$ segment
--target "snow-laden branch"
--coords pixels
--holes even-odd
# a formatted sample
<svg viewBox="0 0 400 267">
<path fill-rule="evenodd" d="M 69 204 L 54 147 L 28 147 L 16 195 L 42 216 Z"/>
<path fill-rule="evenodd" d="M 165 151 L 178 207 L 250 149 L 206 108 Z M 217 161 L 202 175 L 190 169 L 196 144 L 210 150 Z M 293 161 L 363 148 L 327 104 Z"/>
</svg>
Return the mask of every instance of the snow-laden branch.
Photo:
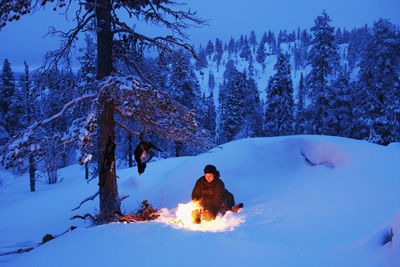
<svg viewBox="0 0 400 267">
<path fill-rule="evenodd" d="M 120 126 L 122 128 L 128 132 L 132 135 L 136 136 L 140 136 L 140 133 L 136 132 L 133 131 L 128 128 L 128 127 L 121 123 L 117 121 L 115 121 L 116 125 Z"/>
<path fill-rule="evenodd" d="M 71 101 L 64 105 L 63 109 L 59 112 L 51 117 L 38 123 L 38 127 L 44 125 L 45 125 L 61 117 L 65 114 L 68 109 L 77 104 L 81 102 L 85 101 L 89 99 L 92 99 L 97 97 L 97 94 L 89 94 L 91 95 L 86 95 L 75 99 Z"/>
</svg>

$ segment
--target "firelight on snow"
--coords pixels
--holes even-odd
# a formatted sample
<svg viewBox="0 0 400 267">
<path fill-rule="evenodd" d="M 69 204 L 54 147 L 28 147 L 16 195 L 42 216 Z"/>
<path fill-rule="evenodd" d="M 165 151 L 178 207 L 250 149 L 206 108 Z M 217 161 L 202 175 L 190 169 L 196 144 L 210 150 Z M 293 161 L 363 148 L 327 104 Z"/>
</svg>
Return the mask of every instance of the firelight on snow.
<svg viewBox="0 0 400 267">
<path fill-rule="evenodd" d="M 191 201 L 187 203 L 179 203 L 176 209 L 169 210 L 166 208 L 161 209 L 161 214 L 158 220 L 163 223 L 170 225 L 177 229 L 182 229 L 182 228 L 193 231 L 213 232 L 217 232 L 232 231 L 242 223 L 245 222 L 244 216 L 233 213 L 229 211 L 224 216 L 218 215 L 215 220 L 209 221 L 202 221 L 201 224 L 196 224 L 192 223 L 192 211 L 193 211 L 199 208 L 198 202 Z"/>
</svg>

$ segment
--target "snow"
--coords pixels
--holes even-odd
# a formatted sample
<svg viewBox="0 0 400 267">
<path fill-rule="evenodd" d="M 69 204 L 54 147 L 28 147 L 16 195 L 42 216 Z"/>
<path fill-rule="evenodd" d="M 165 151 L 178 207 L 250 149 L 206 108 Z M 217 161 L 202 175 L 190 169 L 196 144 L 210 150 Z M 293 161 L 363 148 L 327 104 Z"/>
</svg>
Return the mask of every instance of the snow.
<svg viewBox="0 0 400 267">
<path fill-rule="evenodd" d="M 0 188 L 0 254 L 38 244 L 46 234 L 59 235 L 74 225 L 78 227 L 26 253 L 0 256 L 0 266 L 185 266 L 396 266 L 400 266 L 400 181 L 400 150 L 397 143 L 385 147 L 363 141 L 327 136 L 290 136 L 283 137 L 243 139 L 225 144 L 197 156 L 164 159 L 149 163 L 144 174 L 138 176 L 136 168 L 118 169 L 119 195 L 131 195 L 122 202 L 122 210 L 128 213 L 138 208 L 144 199 L 163 211 L 160 221 L 128 224 L 121 223 L 93 226 L 79 219 L 69 220 L 72 216 L 98 212 L 98 199 L 87 202 L 78 210 L 72 211 L 82 200 L 98 191 L 96 180 L 88 184 L 84 178 L 84 168 L 78 165 L 70 166 L 59 171 L 63 182 L 51 185 L 38 180 L 36 193 L 29 192 L 29 174 L 17 178 L 10 171 L 0 170 L 1 183 Z M 223 229 L 186 229 L 171 222 L 178 205 L 187 205 L 191 200 L 191 191 L 206 164 L 212 164 L 217 167 L 226 186 L 234 195 L 237 203 L 244 202 L 244 208 L 240 214 L 229 213 L 218 222 L 234 225 Z M 392 232 L 391 241 L 383 243 Z"/>
</svg>

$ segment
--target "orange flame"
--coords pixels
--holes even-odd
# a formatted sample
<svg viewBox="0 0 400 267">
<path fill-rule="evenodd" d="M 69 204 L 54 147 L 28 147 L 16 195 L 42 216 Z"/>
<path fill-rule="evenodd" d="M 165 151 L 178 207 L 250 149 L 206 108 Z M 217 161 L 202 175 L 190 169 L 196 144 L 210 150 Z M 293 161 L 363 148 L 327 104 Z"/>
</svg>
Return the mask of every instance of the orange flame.
<svg viewBox="0 0 400 267">
<path fill-rule="evenodd" d="M 161 210 L 160 218 L 157 220 L 163 223 L 169 224 L 173 227 L 179 229 L 183 228 L 194 231 L 204 231 L 214 232 L 231 231 L 245 221 L 244 217 L 233 213 L 229 211 L 222 218 L 219 214 L 215 220 L 209 221 L 202 221 L 201 224 L 196 224 L 192 223 L 192 212 L 200 207 L 198 202 L 191 201 L 187 203 L 179 203 L 177 208 L 171 211 L 165 208 Z M 175 211 L 175 215 L 170 213 Z"/>
</svg>

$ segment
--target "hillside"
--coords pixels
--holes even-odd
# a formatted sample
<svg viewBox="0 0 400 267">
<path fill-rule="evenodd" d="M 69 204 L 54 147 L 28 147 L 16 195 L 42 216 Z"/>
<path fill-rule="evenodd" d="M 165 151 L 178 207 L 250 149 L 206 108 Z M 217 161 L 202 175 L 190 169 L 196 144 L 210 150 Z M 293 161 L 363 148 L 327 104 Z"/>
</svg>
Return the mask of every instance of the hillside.
<svg viewBox="0 0 400 267">
<path fill-rule="evenodd" d="M 85 198 L 93 194 L 97 189 L 96 180 L 88 184 L 84 181 L 84 170 L 76 165 L 61 170 L 62 182 L 51 186 L 38 181 L 37 192 L 28 193 L 28 176 L 14 177 L 8 172 L 2 171 L 3 184 L 0 188 L 0 212 L 5 219 L 0 221 L 0 253 L 33 246 L 38 243 L 45 234 L 59 235 L 72 225 L 78 228 L 34 249 L 29 253 L 0 256 L 0 266 L 114 266 L 118 265 L 151 266 L 302 266 L 399 266 L 400 256 L 397 252 L 400 247 L 400 195 L 398 189 L 400 185 L 399 172 L 400 148 L 397 142 L 386 147 L 366 142 L 343 138 L 322 136 L 290 136 L 285 137 L 243 139 L 228 143 L 194 157 L 171 158 L 150 163 L 144 174 L 138 177 L 136 168 L 117 170 L 120 195 L 127 194 L 131 196 L 122 202 L 122 210 L 128 212 L 138 208 L 141 201 L 145 199 L 162 210 L 162 218 L 154 222 L 127 224 L 113 223 L 94 227 L 80 220 L 69 220 L 74 214 L 97 213 L 98 199 L 85 203 L 78 211 L 71 211 Z M 213 233 L 202 227 L 196 231 L 183 228 L 172 222 L 174 212 L 179 203 L 189 203 L 191 191 L 206 164 L 214 164 L 219 170 L 226 186 L 235 196 L 236 202 L 244 202 L 244 210 L 238 214 L 229 214 L 216 220 L 221 224 L 233 224 L 230 228 L 213 229 Z"/>
</svg>

